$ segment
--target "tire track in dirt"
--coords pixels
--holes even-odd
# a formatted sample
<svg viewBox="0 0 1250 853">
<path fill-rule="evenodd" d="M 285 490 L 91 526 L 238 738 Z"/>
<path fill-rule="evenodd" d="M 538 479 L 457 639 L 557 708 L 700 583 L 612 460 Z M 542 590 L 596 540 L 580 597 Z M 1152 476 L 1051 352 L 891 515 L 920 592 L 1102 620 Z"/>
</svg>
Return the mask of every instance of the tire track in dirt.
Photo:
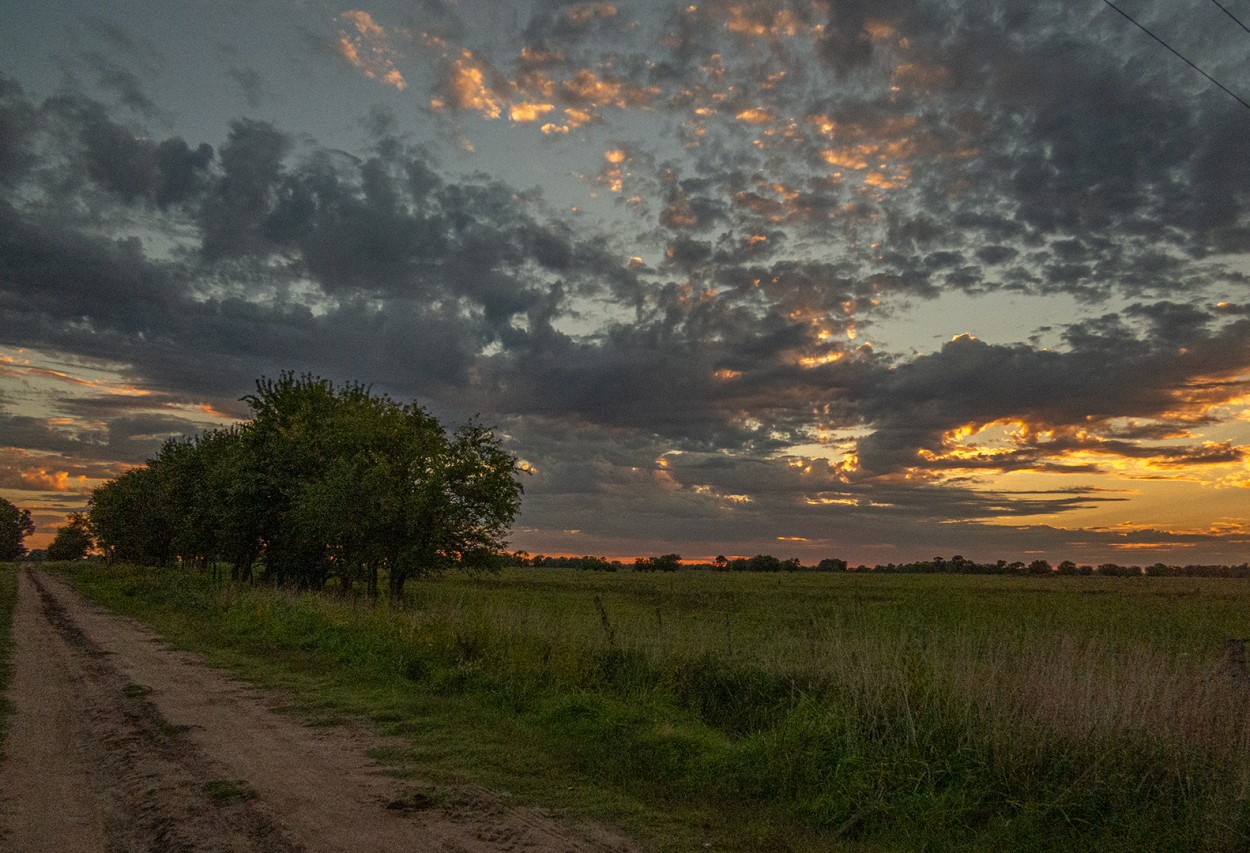
<svg viewBox="0 0 1250 853">
<path fill-rule="evenodd" d="M 6 746 L 6 762 L 0 773 L 6 828 L 3 844 L 10 850 L 211 851 L 245 850 L 278 853 L 301 850 L 262 804 L 251 800 L 245 787 L 221 785 L 224 769 L 203 755 L 177 727 L 169 724 L 147 696 L 148 690 L 130 681 L 109 662 L 110 655 L 83 631 L 37 575 L 27 571 L 21 576 L 14 628 L 13 724 Z"/>
<path fill-rule="evenodd" d="M 623 853 L 640 849 L 631 841 L 601 827 L 571 824 L 544 810 L 510 808 L 488 791 L 468 787 L 452 793 L 445 807 L 382 772 L 364 753 L 381 741 L 347 727 L 311 729 L 274 710 L 281 699 L 227 678 L 189 654 L 168 649 L 149 629 L 90 604 L 58 578 L 29 569 L 21 574 L 15 621 L 11 727 L 0 772 L 0 849 L 16 851 L 336 851 L 399 851 Z"/>
</svg>

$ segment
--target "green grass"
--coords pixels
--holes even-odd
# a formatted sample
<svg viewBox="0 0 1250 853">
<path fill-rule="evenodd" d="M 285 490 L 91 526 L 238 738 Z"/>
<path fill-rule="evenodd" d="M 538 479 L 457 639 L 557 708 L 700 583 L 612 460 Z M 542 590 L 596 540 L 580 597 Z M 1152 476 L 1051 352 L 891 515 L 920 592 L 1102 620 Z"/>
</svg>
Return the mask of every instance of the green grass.
<svg viewBox="0 0 1250 853">
<path fill-rule="evenodd" d="M 717 849 L 1114 850 L 1240 850 L 1250 845 L 1250 738 L 1246 688 L 1217 667 L 1226 638 L 1250 636 L 1250 582 L 1221 579 L 587 573 L 564 570 L 517 570 L 486 577 L 451 576 L 413 584 L 404 606 L 213 584 L 200 575 L 81 565 L 69 569 L 76 583 L 103 603 L 151 622 L 168 637 L 267 684 L 291 690 L 293 707 L 318 723 L 361 717 L 409 745 L 380 756 L 437 787 L 471 781 L 508 791 L 519 801 L 556 805 L 626 826 L 661 848 L 684 850 L 710 843 Z"/>
<path fill-rule="evenodd" d="M 256 792 L 242 780 L 211 780 L 203 785 L 202 789 L 212 802 L 217 805 L 225 805 L 233 803 L 249 801 L 256 798 Z"/>
<path fill-rule="evenodd" d="M 12 709 L 7 693 L 11 677 L 12 637 L 13 614 L 17 596 L 17 565 L 12 563 L 0 563 L 0 759 L 3 759 L 3 746 L 7 741 L 8 721 Z"/>
</svg>

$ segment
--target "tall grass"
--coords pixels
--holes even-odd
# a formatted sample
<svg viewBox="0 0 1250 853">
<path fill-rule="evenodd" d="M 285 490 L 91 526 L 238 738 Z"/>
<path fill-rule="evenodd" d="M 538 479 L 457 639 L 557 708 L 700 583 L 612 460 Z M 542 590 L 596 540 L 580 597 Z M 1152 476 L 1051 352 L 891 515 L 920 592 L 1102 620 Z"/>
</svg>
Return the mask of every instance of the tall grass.
<svg viewBox="0 0 1250 853">
<path fill-rule="evenodd" d="M 0 760 L 4 756 L 3 747 L 6 741 L 8 726 L 8 719 L 12 710 L 11 703 L 8 697 L 8 689 L 12 673 L 12 652 L 13 646 L 12 633 L 13 615 L 17 594 L 17 565 L 10 563 L 0 563 Z"/>
<path fill-rule="evenodd" d="M 536 761 L 551 793 L 572 775 L 685 825 L 723 827 L 690 831 L 742 849 L 827 849 L 838 841 L 888 849 L 971 849 L 1240 850 L 1250 848 L 1250 694 L 1244 681 L 1218 665 L 1225 638 L 1250 634 L 1250 583 L 1199 579 L 1002 578 L 591 574 L 530 569 L 482 579 L 444 578 L 415 585 L 404 607 L 241 587 L 214 588 L 200 577 L 78 568 L 78 584 L 203 648 L 216 649 L 347 713 L 364 713 L 411 737 L 420 755 L 430 742 L 454 745 L 499 732 L 495 745 L 518 753 L 511 759 L 480 750 L 471 757 L 492 779 L 517 782 Z"/>
</svg>

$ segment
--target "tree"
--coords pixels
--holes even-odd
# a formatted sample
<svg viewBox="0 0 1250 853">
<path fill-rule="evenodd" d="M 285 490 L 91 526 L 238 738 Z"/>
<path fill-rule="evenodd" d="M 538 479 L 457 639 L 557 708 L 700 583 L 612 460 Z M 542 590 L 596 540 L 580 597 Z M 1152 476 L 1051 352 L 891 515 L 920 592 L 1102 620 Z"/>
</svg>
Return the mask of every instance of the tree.
<svg viewBox="0 0 1250 853">
<path fill-rule="evenodd" d="M 336 576 L 345 589 L 361 576 L 375 592 L 380 570 L 386 570 L 391 594 L 399 596 L 408 577 L 448 567 L 493 568 L 520 503 L 521 486 L 516 477 L 516 460 L 490 431 L 472 422 L 448 435 L 436 418 L 416 404 L 403 405 L 355 383 L 337 387 L 325 380 L 284 374 L 277 380 L 259 380 L 256 394 L 245 398 L 256 416 L 243 430 L 244 442 L 256 463 L 259 494 L 263 495 L 260 526 L 267 578 L 304 587 L 317 587 Z"/>
<path fill-rule="evenodd" d="M 335 578 L 345 592 L 361 579 L 376 594 L 381 573 L 387 574 L 392 595 L 401 596 L 405 581 L 412 576 L 454 565 L 469 568 L 495 567 L 521 498 L 515 459 L 489 430 L 471 422 L 449 435 L 435 418 L 416 404 L 401 404 L 358 384 L 335 385 L 326 379 L 284 373 L 276 380 L 260 379 L 255 394 L 244 398 L 253 411 L 252 421 L 192 438 L 167 441 L 155 458 L 95 491 L 89 512 L 99 545 L 110 558 L 163 565 L 176 556 L 184 564 L 201 566 L 225 558 L 235 579 L 251 580 L 252 566 L 259 560 L 263 580 L 317 590 Z"/>
<path fill-rule="evenodd" d="M 47 549 L 46 556 L 48 560 L 67 561 L 77 561 L 83 559 L 93 546 L 93 540 L 88 519 L 84 513 L 75 512 L 67 517 L 67 523 L 58 529 L 54 539 Z"/>
<path fill-rule="evenodd" d="M 0 498 L 0 561 L 9 561 L 18 560 L 27 553 L 23 543 L 24 538 L 35 530 L 29 509 L 19 508 L 4 498 Z"/>
<path fill-rule="evenodd" d="M 161 478 L 163 471 L 156 463 L 145 467 L 135 468 L 94 490 L 89 505 L 88 516 L 97 544 L 107 559 L 150 565 L 167 565 L 173 554 L 174 520 L 171 509 L 162 499 Z"/>
<path fill-rule="evenodd" d="M 760 572 L 777 572 L 781 571 L 785 568 L 782 561 L 773 555 L 759 554 L 750 558 L 747 562 L 747 571 Z"/>
<path fill-rule="evenodd" d="M 679 554 L 674 553 L 650 557 L 640 557 L 635 559 L 634 565 L 636 571 L 677 571 L 681 564 L 681 558 Z"/>
</svg>

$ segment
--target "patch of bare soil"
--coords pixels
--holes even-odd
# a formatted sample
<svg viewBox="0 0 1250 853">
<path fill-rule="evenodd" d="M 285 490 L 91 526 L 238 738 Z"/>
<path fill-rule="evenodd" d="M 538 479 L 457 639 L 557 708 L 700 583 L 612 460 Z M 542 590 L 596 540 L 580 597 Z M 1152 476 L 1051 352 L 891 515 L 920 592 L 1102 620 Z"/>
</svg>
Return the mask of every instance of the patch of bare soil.
<svg viewBox="0 0 1250 853">
<path fill-rule="evenodd" d="M 282 699 L 225 677 L 190 654 L 171 650 L 146 628 L 91 604 L 58 579 L 30 568 L 21 574 L 14 623 L 13 680 L 8 694 L 14 710 L 0 770 L 0 850 L 31 851 L 441 851 L 460 853 L 543 851 L 602 853 L 640 850 L 634 842 L 604 828 L 575 824 L 545 810 L 513 808 L 485 789 L 465 788 L 438 800 L 386 774 L 365 753 L 382 742 L 349 727 L 310 728 L 274 710 Z"/>
</svg>

